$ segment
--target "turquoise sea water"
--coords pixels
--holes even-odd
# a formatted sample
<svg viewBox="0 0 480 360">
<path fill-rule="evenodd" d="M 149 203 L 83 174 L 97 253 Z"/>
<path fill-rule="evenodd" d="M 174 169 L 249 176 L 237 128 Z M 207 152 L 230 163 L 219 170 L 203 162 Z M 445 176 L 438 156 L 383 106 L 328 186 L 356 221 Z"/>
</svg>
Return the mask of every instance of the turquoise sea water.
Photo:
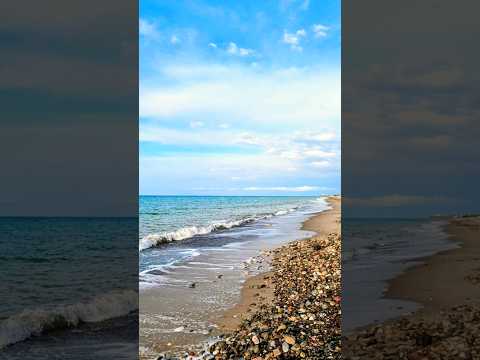
<svg viewBox="0 0 480 360">
<path fill-rule="evenodd" d="M 248 277 L 269 269 L 268 263 L 261 260 L 265 250 L 277 248 L 289 242 L 311 236 L 313 232 L 302 230 L 302 223 L 314 214 L 326 210 L 328 206 L 324 197 L 228 197 L 214 196 L 202 197 L 180 196 L 146 196 L 140 198 L 140 234 L 139 238 L 140 292 L 140 352 L 147 358 L 156 358 L 159 344 L 172 343 L 190 343 L 193 348 L 209 341 L 210 331 L 215 328 L 215 319 L 221 310 L 230 308 L 238 301 L 243 283 Z"/>
<path fill-rule="evenodd" d="M 299 228 L 301 220 L 305 219 L 309 214 L 326 209 L 324 198 L 299 196 L 251 196 L 247 197 L 231 196 L 140 196 L 140 202 L 139 221 L 140 225 L 139 238 L 140 270 L 141 274 L 152 269 L 158 269 L 192 257 L 198 255 L 202 248 L 226 245 L 230 243 L 242 241 L 247 235 L 260 237 L 268 235 L 263 225 L 265 221 L 295 215 L 297 223 L 292 228 Z M 276 227 L 267 230 L 270 234 Z M 289 236 L 285 232 L 283 236 Z"/>
</svg>

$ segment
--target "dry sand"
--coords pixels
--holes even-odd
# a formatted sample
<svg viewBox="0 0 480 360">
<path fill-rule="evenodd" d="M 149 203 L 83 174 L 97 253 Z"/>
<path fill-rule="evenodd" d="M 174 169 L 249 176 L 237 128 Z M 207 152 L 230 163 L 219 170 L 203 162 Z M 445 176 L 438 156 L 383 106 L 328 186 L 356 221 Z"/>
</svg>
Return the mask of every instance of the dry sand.
<svg viewBox="0 0 480 360">
<path fill-rule="evenodd" d="M 412 314 L 361 329 L 343 340 L 344 359 L 406 359 L 411 360 L 480 359 L 480 217 L 452 218 L 446 228 L 451 240 L 460 244 L 459 248 L 442 252 L 423 259 L 423 264 L 409 269 L 389 283 L 389 288 L 385 296 L 390 298 L 414 301 L 422 304 L 422 309 Z"/>
<path fill-rule="evenodd" d="M 390 298 L 414 301 L 420 303 L 424 308 L 419 312 L 425 314 L 435 314 L 442 309 L 458 305 L 480 303 L 480 284 L 474 279 L 480 279 L 480 218 L 458 218 L 450 221 L 446 229 L 450 239 L 459 244 L 459 248 L 438 253 L 430 257 L 423 259 L 423 264 L 412 268 L 391 281 L 385 297 Z"/>
<path fill-rule="evenodd" d="M 285 359 L 341 359 L 341 319 L 340 298 L 341 273 L 340 202 L 340 198 L 330 198 L 331 210 L 320 213 L 304 223 L 303 229 L 314 230 L 319 234 L 302 240 L 298 240 L 271 251 L 271 272 L 249 279 L 245 285 L 240 303 L 225 314 L 223 321 L 219 322 L 225 334 L 214 344 L 210 346 L 207 353 L 215 355 L 215 359 L 243 359 L 262 360 Z M 251 302 L 257 303 L 257 298 L 264 298 L 263 305 L 250 306 Z"/>
<path fill-rule="evenodd" d="M 247 279 L 242 288 L 239 303 L 232 308 L 223 313 L 219 319 L 215 321 L 221 333 L 229 332 L 235 330 L 245 318 L 249 317 L 254 312 L 263 304 L 267 304 L 273 302 L 274 291 L 271 279 L 272 272 L 266 272 Z M 331 209 L 318 213 L 304 222 L 301 229 L 314 232 L 319 236 L 326 236 L 332 233 L 340 233 L 341 224 L 340 220 L 341 212 L 341 199 L 337 196 L 332 196 L 327 199 Z"/>
</svg>

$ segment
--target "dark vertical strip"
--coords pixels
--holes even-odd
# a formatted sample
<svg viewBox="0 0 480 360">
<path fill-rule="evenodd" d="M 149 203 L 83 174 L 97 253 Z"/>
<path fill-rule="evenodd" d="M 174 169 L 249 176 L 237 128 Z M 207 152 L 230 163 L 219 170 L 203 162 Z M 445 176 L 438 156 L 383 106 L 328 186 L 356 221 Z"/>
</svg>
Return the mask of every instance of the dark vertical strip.
<svg viewBox="0 0 480 360">
<path fill-rule="evenodd" d="M 0 98 L 2 117 L 0 140 L 1 187 L 0 192 L 0 358 L 97 359 L 114 358 L 133 359 L 138 357 L 138 2 L 130 0 L 66 2 L 58 0 L 42 1 L 5 1 L 0 6 Z"/>
<path fill-rule="evenodd" d="M 470 341 L 470 337 L 478 337 L 479 328 L 471 319 L 479 314 L 478 289 L 473 285 L 478 276 L 475 263 L 480 253 L 479 245 L 471 240 L 479 235 L 479 218 L 472 215 L 480 213 L 478 181 L 480 175 L 478 141 L 479 86 L 478 65 L 480 55 L 476 41 L 478 34 L 478 3 L 473 1 L 457 3 L 433 0 L 392 2 L 370 1 L 343 1 L 342 39 L 342 192 L 344 199 L 342 210 L 342 228 L 343 334 L 350 336 L 344 340 L 345 358 L 367 359 L 378 358 L 478 358 L 478 345 Z"/>
</svg>

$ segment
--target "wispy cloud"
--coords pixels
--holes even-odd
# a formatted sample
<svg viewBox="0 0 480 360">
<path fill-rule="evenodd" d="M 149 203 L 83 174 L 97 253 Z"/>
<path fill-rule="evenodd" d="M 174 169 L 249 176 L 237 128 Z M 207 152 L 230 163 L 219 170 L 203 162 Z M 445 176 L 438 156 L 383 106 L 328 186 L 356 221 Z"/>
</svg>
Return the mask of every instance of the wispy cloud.
<svg viewBox="0 0 480 360">
<path fill-rule="evenodd" d="M 338 18 L 336 7 L 323 7 L 311 0 L 281 0 L 273 6 L 262 1 L 246 6 L 242 3 L 225 2 L 212 5 L 195 1 L 143 5 L 140 27 L 142 54 L 140 61 L 140 193 L 256 194 L 316 194 L 327 189 L 339 192 L 341 83 L 338 46 L 330 49 L 332 41 L 313 41 L 319 31 L 328 32 L 328 29 L 311 26 L 323 24 L 325 19 L 334 24 Z M 154 14 L 165 7 L 172 15 L 168 20 Z"/>
<path fill-rule="evenodd" d="M 146 19 L 140 19 L 139 22 L 139 32 L 140 36 L 151 39 L 157 39 L 160 35 L 156 24 Z"/>
<path fill-rule="evenodd" d="M 196 129 L 194 128 L 199 128 L 204 126 L 204 123 L 201 121 L 191 121 L 190 123 L 190 127 Z"/>
<path fill-rule="evenodd" d="M 323 38 L 327 36 L 327 32 L 330 28 L 324 25 L 320 24 L 315 24 L 312 26 L 312 30 L 315 38 Z"/>
<path fill-rule="evenodd" d="M 317 186 L 313 186 L 303 185 L 305 186 L 292 187 L 286 186 L 264 187 L 247 187 L 243 188 L 243 190 L 248 191 L 270 191 L 291 192 L 308 192 L 318 190 L 321 188 Z"/>
<path fill-rule="evenodd" d="M 254 52 L 254 50 L 245 48 L 238 47 L 236 43 L 232 42 L 230 42 L 227 47 L 227 53 L 231 54 L 229 55 L 242 56 L 248 56 L 253 54 Z"/>
<path fill-rule="evenodd" d="M 313 120 L 326 125 L 338 122 L 341 104 L 340 89 L 340 70 L 291 68 L 283 70 L 264 71 L 245 66 L 211 66 L 184 67 L 180 66 L 166 69 L 165 75 L 170 77 L 178 84 L 174 87 L 159 84 L 155 86 L 141 86 L 140 95 L 140 116 L 160 119 L 180 115 L 214 115 L 219 118 L 231 118 L 251 123 L 288 123 L 300 126 L 311 126 Z"/>
<path fill-rule="evenodd" d="M 298 51 L 302 51 L 303 49 L 300 45 L 301 39 L 305 37 L 306 37 L 307 33 L 304 29 L 299 29 L 294 33 L 290 33 L 286 30 L 284 30 L 283 38 L 283 42 L 289 45 L 290 45 L 291 49 L 294 50 Z"/>
</svg>

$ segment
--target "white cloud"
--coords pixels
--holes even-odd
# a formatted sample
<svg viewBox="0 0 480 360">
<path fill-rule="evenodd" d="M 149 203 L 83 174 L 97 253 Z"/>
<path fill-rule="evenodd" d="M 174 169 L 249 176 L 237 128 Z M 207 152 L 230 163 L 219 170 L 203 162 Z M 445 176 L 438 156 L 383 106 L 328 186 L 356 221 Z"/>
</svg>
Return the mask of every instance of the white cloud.
<svg viewBox="0 0 480 360">
<path fill-rule="evenodd" d="M 337 135 L 333 132 L 326 131 L 324 132 L 300 132 L 295 135 L 295 140 L 299 142 L 314 143 L 320 143 L 330 141 L 335 139 Z"/>
<path fill-rule="evenodd" d="M 219 126 L 219 128 L 223 129 L 227 129 L 230 128 L 230 124 L 226 123 L 221 123 Z"/>
<path fill-rule="evenodd" d="M 217 48 L 217 44 L 211 42 L 211 43 L 208 44 L 209 47 L 216 49 Z"/>
<path fill-rule="evenodd" d="M 238 135 L 238 137 L 233 142 L 237 144 L 257 145 L 260 145 L 262 142 L 262 140 L 258 137 L 254 135 L 247 133 L 242 133 Z"/>
<path fill-rule="evenodd" d="M 325 151 L 318 149 L 315 148 L 306 150 L 305 151 L 304 153 L 306 157 L 321 158 L 331 158 L 336 156 L 336 153 L 332 151 Z"/>
<path fill-rule="evenodd" d="M 227 47 L 227 50 L 226 50 L 229 54 L 237 56 L 242 56 L 242 57 L 251 55 L 255 52 L 251 49 L 249 49 L 238 47 L 236 43 L 232 42 L 230 42 Z"/>
<path fill-rule="evenodd" d="M 191 121 L 190 123 L 190 127 L 193 128 L 199 128 L 204 126 L 204 123 L 201 121 Z"/>
<path fill-rule="evenodd" d="M 292 192 L 308 192 L 317 190 L 321 189 L 317 186 L 310 186 L 304 185 L 306 186 L 292 187 L 287 186 L 265 187 L 247 187 L 243 188 L 243 190 L 248 191 L 271 191 Z"/>
<path fill-rule="evenodd" d="M 312 166 L 316 168 L 325 168 L 330 166 L 330 163 L 328 161 L 324 160 L 322 161 L 316 161 L 311 163 Z"/>
<path fill-rule="evenodd" d="M 172 35 L 170 39 L 170 43 L 172 44 L 176 44 L 180 43 L 180 40 L 176 35 Z"/>
<path fill-rule="evenodd" d="M 324 25 L 318 24 L 314 24 L 312 27 L 312 29 L 314 33 L 314 37 L 317 38 L 322 38 L 327 36 L 327 32 L 330 28 Z"/>
<path fill-rule="evenodd" d="M 310 170 L 315 171 L 321 168 L 324 172 L 340 168 L 340 146 L 339 142 L 325 144 L 313 143 L 300 143 L 296 140 L 298 135 L 294 133 L 272 134 L 267 135 L 259 133 L 240 131 L 234 129 L 222 130 L 216 128 L 210 129 L 190 124 L 192 130 L 163 128 L 159 127 L 140 125 L 140 142 L 154 142 L 171 145 L 206 146 L 215 146 L 218 150 L 218 154 L 223 154 L 222 148 L 235 146 L 241 149 L 255 149 L 255 154 L 246 154 L 245 156 L 256 164 L 265 164 L 265 160 L 272 164 L 284 164 L 283 171 L 293 172 L 300 171 L 304 174 Z M 245 173 L 254 174 L 247 171 L 242 171 L 237 175 L 229 174 L 227 178 L 234 176 L 245 176 Z"/>
<path fill-rule="evenodd" d="M 304 49 L 300 46 L 301 38 L 306 37 L 307 33 L 304 29 L 299 29 L 294 33 L 290 33 L 286 30 L 284 30 L 283 38 L 283 42 L 289 45 L 291 45 L 290 46 L 292 50 L 301 51 Z"/>
<path fill-rule="evenodd" d="M 139 22 L 139 34 L 144 37 L 153 39 L 158 38 L 159 34 L 157 27 L 154 23 L 148 20 L 144 19 L 140 19 Z"/>
<path fill-rule="evenodd" d="M 339 127 L 341 110 L 341 90 L 340 73 L 338 69 L 333 70 L 318 68 L 292 68 L 268 71 L 240 65 L 227 67 L 219 65 L 197 66 L 176 66 L 165 67 L 162 74 L 177 84 L 173 87 L 169 85 L 141 86 L 140 93 L 140 116 L 154 118 L 160 120 L 179 115 L 186 116 L 215 116 L 219 118 L 230 118 L 233 122 L 240 121 L 258 126 L 259 123 L 288 124 L 300 128 L 311 128 L 312 123 L 320 123 L 326 128 Z"/>
<path fill-rule="evenodd" d="M 297 36 L 301 37 L 305 37 L 307 34 L 305 30 L 303 29 L 301 29 L 297 31 L 296 34 Z"/>
</svg>

